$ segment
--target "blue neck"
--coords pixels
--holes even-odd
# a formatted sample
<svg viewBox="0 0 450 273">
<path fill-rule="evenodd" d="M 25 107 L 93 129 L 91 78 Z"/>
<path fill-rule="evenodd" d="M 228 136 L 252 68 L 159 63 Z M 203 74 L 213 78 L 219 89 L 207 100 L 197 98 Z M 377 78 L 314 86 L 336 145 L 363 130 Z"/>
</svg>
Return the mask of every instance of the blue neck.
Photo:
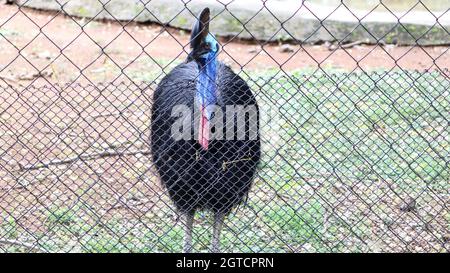
<svg viewBox="0 0 450 273">
<path fill-rule="evenodd" d="M 205 107 L 216 104 L 217 100 L 216 91 L 216 80 L 217 68 L 216 55 L 213 51 L 206 56 L 206 58 L 202 58 L 198 63 L 199 67 L 199 76 L 197 82 L 197 89 L 196 96 L 199 104 Z"/>
</svg>

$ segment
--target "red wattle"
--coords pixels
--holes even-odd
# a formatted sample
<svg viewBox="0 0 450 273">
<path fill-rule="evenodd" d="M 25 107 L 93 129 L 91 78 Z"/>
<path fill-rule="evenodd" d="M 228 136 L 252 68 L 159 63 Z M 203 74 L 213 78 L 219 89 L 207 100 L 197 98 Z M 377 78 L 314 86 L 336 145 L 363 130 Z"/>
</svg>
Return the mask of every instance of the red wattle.
<svg viewBox="0 0 450 273">
<path fill-rule="evenodd" d="M 206 117 L 204 108 L 202 108 L 201 113 L 200 123 L 199 130 L 198 140 L 203 149 L 206 150 L 208 149 L 209 139 L 209 123 L 207 117 Z"/>
</svg>

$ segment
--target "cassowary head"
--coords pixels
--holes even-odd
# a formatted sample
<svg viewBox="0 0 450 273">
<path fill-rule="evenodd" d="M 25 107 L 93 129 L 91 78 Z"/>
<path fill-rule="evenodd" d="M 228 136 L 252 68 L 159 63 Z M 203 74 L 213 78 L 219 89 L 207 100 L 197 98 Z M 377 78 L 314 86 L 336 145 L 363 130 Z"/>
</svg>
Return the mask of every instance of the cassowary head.
<svg viewBox="0 0 450 273">
<path fill-rule="evenodd" d="M 219 44 L 212 34 L 209 33 L 210 9 L 206 7 L 200 14 L 196 23 L 194 24 L 191 35 L 191 52 L 188 58 L 188 62 L 192 61 L 196 61 L 199 71 L 198 77 L 196 80 L 196 99 L 200 114 L 198 133 L 198 142 L 204 150 L 208 150 L 209 141 L 210 121 L 212 117 L 213 113 L 208 106 L 214 106 L 217 102 L 217 96 L 216 92 L 217 86 L 216 82 L 217 68 L 216 58 L 219 50 Z"/>
<path fill-rule="evenodd" d="M 192 29 L 190 43 L 191 51 L 188 58 L 189 61 L 195 60 L 197 62 L 203 64 L 209 59 L 215 58 L 219 50 L 219 44 L 213 35 L 209 32 L 210 12 L 209 8 L 205 8 L 200 14 Z"/>
</svg>

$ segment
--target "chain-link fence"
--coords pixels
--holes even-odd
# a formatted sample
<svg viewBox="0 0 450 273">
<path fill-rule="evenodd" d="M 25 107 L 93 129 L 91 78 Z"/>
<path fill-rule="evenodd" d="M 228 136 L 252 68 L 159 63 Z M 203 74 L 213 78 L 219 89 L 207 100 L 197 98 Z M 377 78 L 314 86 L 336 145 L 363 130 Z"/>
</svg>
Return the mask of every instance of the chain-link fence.
<svg viewBox="0 0 450 273">
<path fill-rule="evenodd" d="M 174 194 L 169 192 L 164 177 L 196 184 L 211 184 L 215 173 L 229 173 L 232 189 L 252 171 L 241 154 L 244 146 L 230 148 L 225 140 L 222 151 L 213 140 L 207 148 L 197 140 L 189 142 L 196 152 L 188 153 L 174 149 L 165 159 L 171 166 L 156 166 L 151 147 L 152 109 L 157 88 L 163 78 L 178 65 L 183 66 L 190 51 L 190 27 L 205 6 L 211 8 L 210 29 L 220 42 L 218 60 L 228 65 L 250 87 L 259 107 L 259 136 L 261 156 L 248 195 L 224 220 L 220 242 L 221 252 L 445 252 L 450 250 L 449 159 L 450 82 L 448 68 L 450 64 L 450 1 L 347 1 L 127 1 L 123 0 L 49 1 L 32 0 L 0 4 L 0 252 L 182 252 L 186 223 L 174 204 Z M 193 251 L 208 252 L 213 236 L 213 217 L 209 210 L 198 210 L 193 219 L 192 244 Z M 222 202 L 223 188 L 212 190 L 183 192 L 184 198 L 192 201 L 195 194 Z M 212 171 L 190 162 L 217 160 L 222 164 Z M 181 176 L 176 167 L 188 173 L 198 167 L 200 171 L 188 179 Z M 181 153 L 188 154 L 193 158 L 181 158 Z"/>
</svg>

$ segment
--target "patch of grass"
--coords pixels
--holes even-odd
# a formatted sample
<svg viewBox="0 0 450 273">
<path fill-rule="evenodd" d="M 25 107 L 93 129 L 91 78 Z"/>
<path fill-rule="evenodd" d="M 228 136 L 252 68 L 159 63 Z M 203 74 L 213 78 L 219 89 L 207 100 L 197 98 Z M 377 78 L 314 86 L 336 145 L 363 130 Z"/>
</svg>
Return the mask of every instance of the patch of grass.
<svg viewBox="0 0 450 273">
<path fill-rule="evenodd" d="M 18 226 L 15 220 L 12 216 L 9 215 L 5 217 L 2 217 L 0 224 L 0 238 L 15 239 L 17 238 L 19 233 L 18 230 Z"/>
<path fill-rule="evenodd" d="M 65 207 L 54 207 L 49 210 L 48 214 L 48 218 L 49 223 L 59 224 L 63 224 L 67 225 L 72 223 L 76 221 L 76 216 L 75 214 L 76 208 L 72 207 L 68 207 L 64 206 Z"/>
<path fill-rule="evenodd" d="M 265 223 L 272 228 L 273 232 L 278 235 L 279 238 L 295 249 L 300 247 L 307 243 L 312 244 L 318 252 L 325 247 L 321 245 L 323 213 L 323 209 L 320 203 L 315 201 L 311 201 L 304 206 L 297 208 L 293 207 L 288 204 L 280 205 L 267 206 L 265 215 L 263 217 Z"/>
<path fill-rule="evenodd" d="M 423 75 L 413 72 L 402 73 L 394 72 L 388 74 L 375 72 L 371 74 L 348 74 L 336 73 L 329 76 L 321 74 L 305 75 L 305 77 L 275 78 L 264 84 L 254 84 L 263 88 L 255 91 L 262 105 L 271 105 L 272 115 L 268 123 L 261 126 L 262 134 L 268 141 L 265 147 L 265 157 L 268 162 L 264 162 L 265 169 L 277 170 L 279 179 L 292 180 L 294 168 L 297 178 L 312 172 L 329 173 L 332 168 L 339 174 L 360 179 L 372 179 L 380 176 L 385 179 L 395 179 L 399 185 L 411 188 L 406 185 L 412 180 L 428 182 L 448 181 L 450 176 L 444 159 L 448 156 L 448 143 L 446 139 L 445 122 L 448 118 L 449 101 L 444 96 L 450 85 L 449 81 L 435 72 Z M 288 162 L 283 163 L 283 159 L 273 160 L 273 156 L 288 158 Z M 431 89 L 428 83 L 435 83 Z M 272 139 L 279 139 L 278 143 Z"/>
</svg>

